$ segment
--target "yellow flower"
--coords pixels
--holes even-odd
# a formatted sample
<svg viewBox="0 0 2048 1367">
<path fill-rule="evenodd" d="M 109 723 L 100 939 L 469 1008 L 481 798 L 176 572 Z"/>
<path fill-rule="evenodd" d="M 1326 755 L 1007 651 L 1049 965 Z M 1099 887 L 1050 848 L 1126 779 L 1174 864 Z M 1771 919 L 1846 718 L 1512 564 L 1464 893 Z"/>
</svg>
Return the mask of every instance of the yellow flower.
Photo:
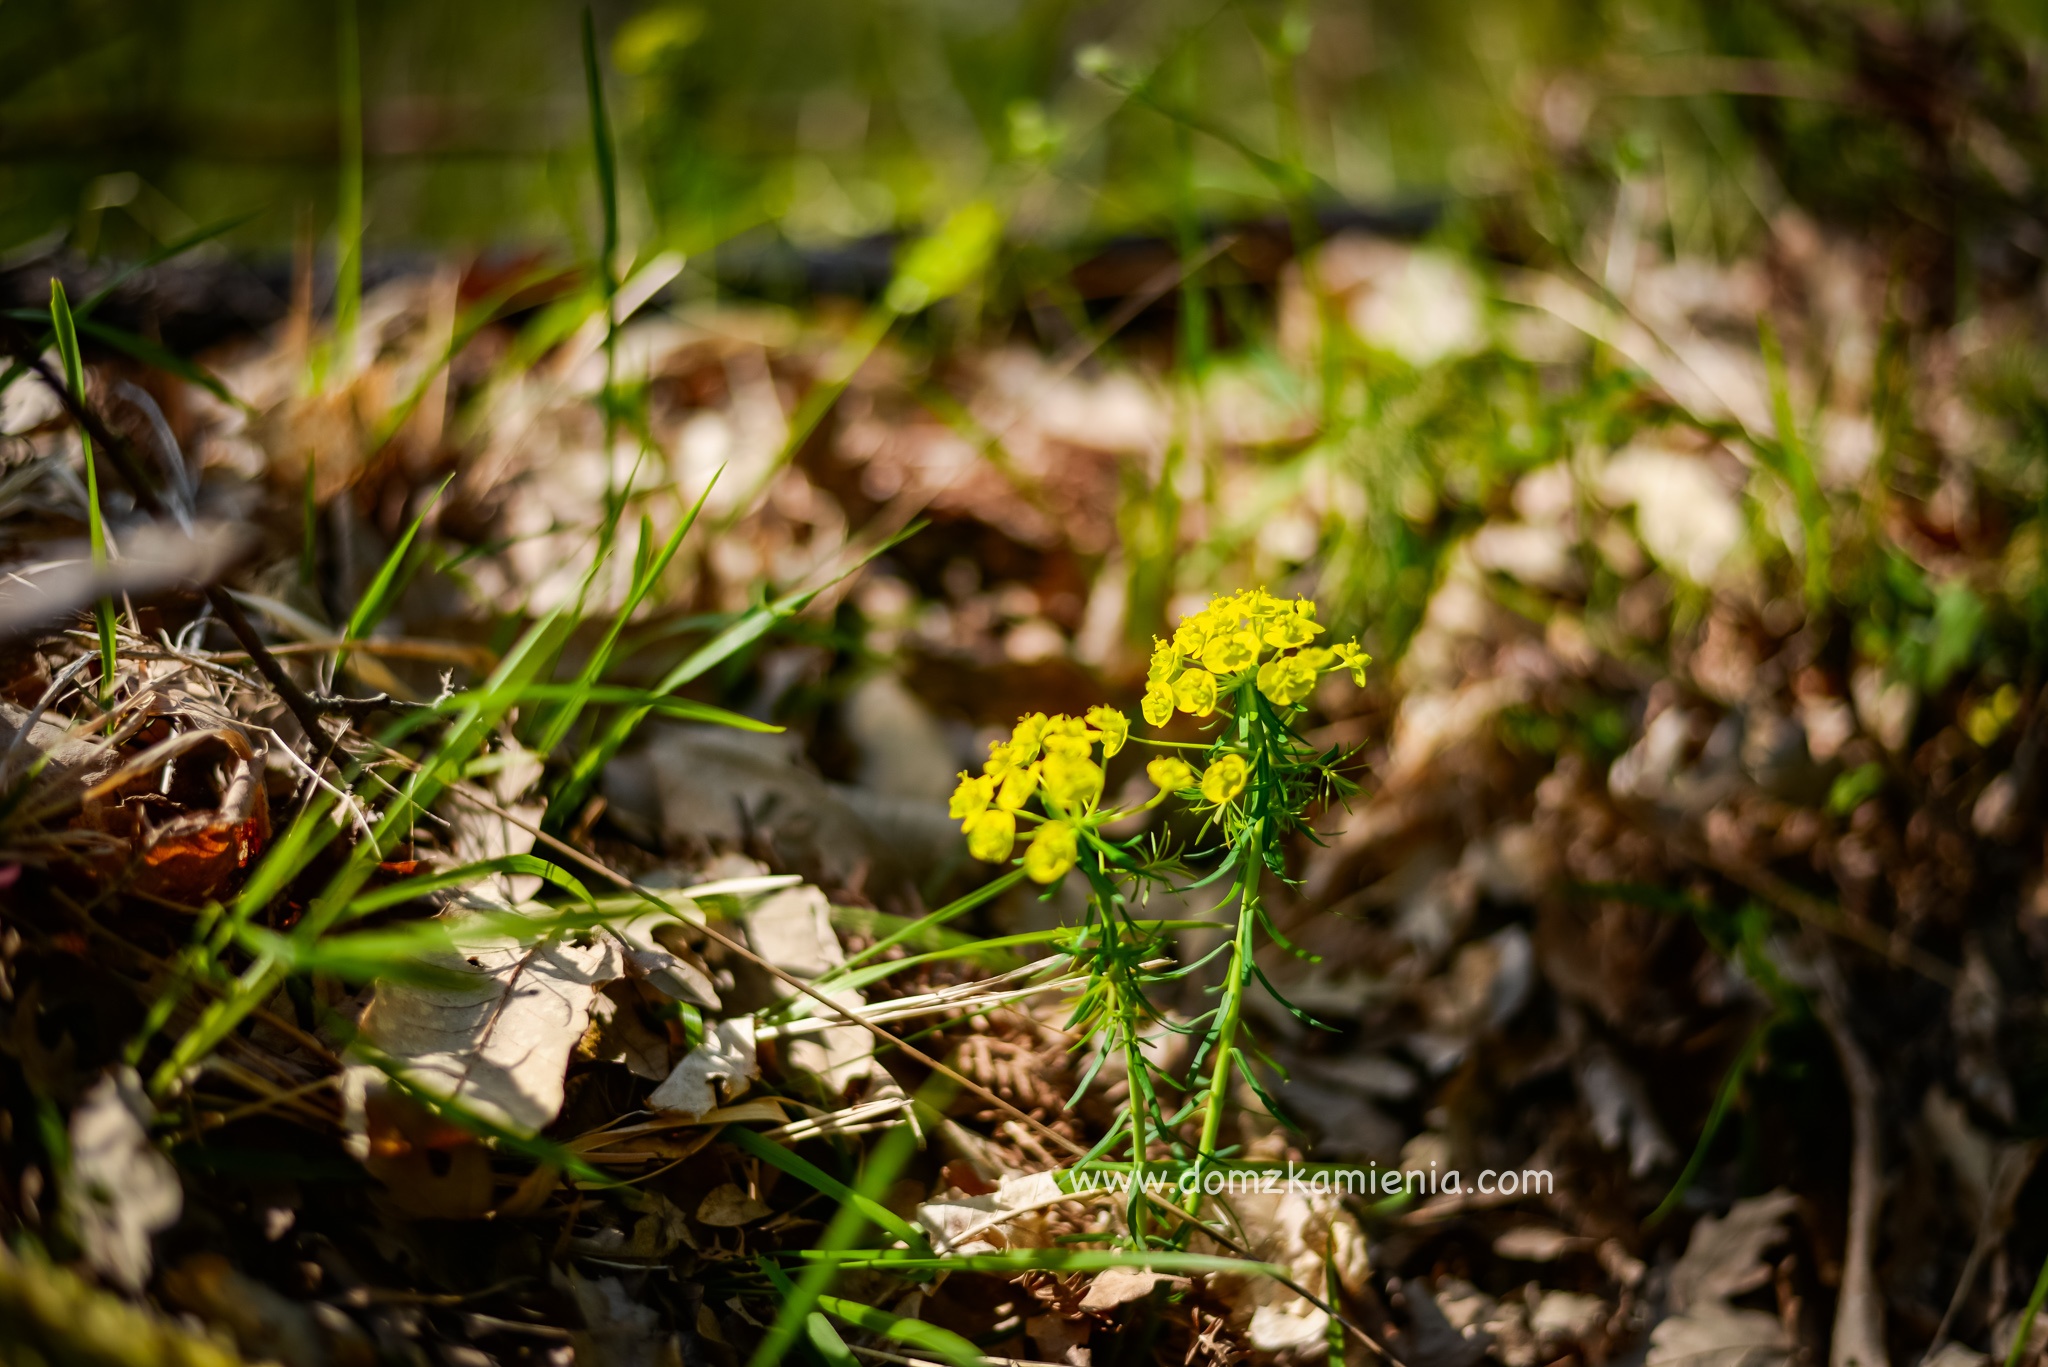
<svg viewBox="0 0 2048 1367">
<path fill-rule="evenodd" d="M 1147 683 L 1153 685 L 1168 683 L 1179 670 L 1182 656 L 1180 651 L 1171 643 L 1155 637 L 1154 649 L 1148 664 Z"/>
<path fill-rule="evenodd" d="M 1089 758 L 1094 737 L 1082 720 L 1061 714 L 1051 718 L 1044 724 L 1043 743 L 1047 755 L 1063 755 L 1074 758 Z"/>
<path fill-rule="evenodd" d="M 1039 827 L 1024 853 L 1024 868 L 1029 877 L 1042 884 L 1051 884 L 1074 866 L 1077 856 L 1077 833 L 1073 824 L 1063 821 L 1048 821 Z"/>
<path fill-rule="evenodd" d="M 1115 709 L 1102 704 L 1087 711 L 1086 720 L 1099 734 L 1105 758 L 1112 757 L 1122 749 L 1129 735 L 1130 723 L 1126 715 Z"/>
<path fill-rule="evenodd" d="M 1141 703 L 1141 714 L 1150 726 L 1159 727 L 1166 725 L 1173 712 L 1175 703 L 1174 690 L 1163 680 L 1148 685 Z"/>
<path fill-rule="evenodd" d="M 1010 741 L 992 741 L 989 746 L 989 759 L 984 763 L 983 770 L 984 775 L 999 782 L 1016 769 L 1026 766 L 1030 761 L 1030 756 L 1018 757 Z"/>
<path fill-rule="evenodd" d="M 1209 626 L 1208 615 L 1204 613 L 1192 617 L 1184 618 L 1174 634 L 1172 645 L 1184 657 L 1198 657 L 1207 641 Z"/>
<path fill-rule="evenodd" d="M 1201 777 L 1201 790 L 1203 797 L 1211 803 L 1220 806 L 1236 798 L 1246 787 L 1250 766 L 1242 756 L 1235 754 L 1225 754 L 1210 765 Z"/>
<path fill-rule="evenodd" d="M 969 819 L 965 829 L 969 852 L 975 858 L 984 862 L 999 863 L 1009 859 L 1015 840 L 1015 818 L 1012 812 L 996 808 L 990 808 Z"/>
<path fill-rule="evenodd" d="M 955 820 L 969 820 L 987 808 L 994 794 L 995 782 L 987 777 L 974 777 L 963 771 L 959 776 L 960 781 L 952 795 L 948 813 Z"/>
<path fill-rule="evenodd" d="M 1076 757 L 1062 753 L 1050 756 L 1043 764 L 1041 774 L 1047 797 L 1065 813 L 1078 814 L 1092 809 L 1101 796 L 1104 780 L 1103 770 L 1086 757 Z"/>
<path fill-rule="evenodd" d="M 1039 767 L 1034 765 L 1027 767 L 1014 767 L 1004 776 L 996 795 L 997 805 L 1006 810 L 1014 812 L 1022 807 L 1036 787 L 1039 777 Z"/>
<path fill-rule="evenodd" d="M 1257 686 L 1262 693 L 1278 707 L 1293 707 L 1312 693 L 1319 674 L 1313 663 L 1299 655 L 1277 657 L 1261 668 L 1257 677 Z"/>
<path fill-rule="evenodd" d="M 1162 792 L 1171 793 L 1191 786 L 1194 778 L 1193 770 L 1185 761 L 1173 757 L 1163 757 L 1152 760 L 1147 767 L 1147 776 Z"/>
<path fill-rule="evenodd" d="M 1049 725 L 1049 720 L 1044 713 L 1032 713 L 1021 717 L 1015 725 L 1009 745 L 1011 753 L 1017 763 L 1027 763 L 1036 758 L 1044 735 Z"/>
<path fill-rule="evenodd" d="M 1264 630 L 1263 638 L 1266 643 L 1279 649 L 1290 649 L 1307 645 L 1324 630 L 1308 616 L 1290 610 L 1283 615 L 1273 618 Z"/>
<path fill-rule="evenodd" d="M 1214 712 L 1217 696 L 1216 680 L 1213 675 L 1201 669 L 1190 669 L 1182 674 L 1173 685 L 1174 701 L 1179 710 L 1201 718 Z"/>
<path fill-rule="evenodd" d="M 1247 630 L 1214 636 L 1206 645 L 1202 657 L 1202 665 L 1211 673 L 1221 676 L 1234 675 L 1248 668 L 1256 662 L 1261 649 L 1259 638 Z"/>
<path fill-rule="evenodd" d="M 1356 641 L 1338 643 L 1333 647 L 1334 657 L 1339 665 L 1349 668 L 1354 685 L 1363 688 L 1365 681 L 1365 670 L 1372 657 L 1361 650 Z"/>
</svg>

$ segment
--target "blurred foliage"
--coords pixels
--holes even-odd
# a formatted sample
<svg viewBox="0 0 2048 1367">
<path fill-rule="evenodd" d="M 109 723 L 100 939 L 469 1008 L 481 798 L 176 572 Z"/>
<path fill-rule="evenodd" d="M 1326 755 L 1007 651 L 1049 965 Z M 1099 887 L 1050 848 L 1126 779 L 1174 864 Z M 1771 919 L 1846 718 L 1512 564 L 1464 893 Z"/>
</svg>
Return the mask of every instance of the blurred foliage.
<svg viewBox="0 0 2048 1367">
<path fill-rule="evenodd" d="M 2041 164 L 2043 123 L 2021 98 L 2048 27 L 2040 8 L 2011 0 L 1940 6 L 1626 0 L 1428 6 L 1272 0 L 1095 4 L 1082 0 L 793 0 L 772 6 L 661 1 L 596 6 L 620 119 L 629 239 L 696 250 L 767 223 L 801 244 L 829 243 L 932 222 L 976 196 L 1001 204 L 1016 237 L 1055 242 L 1087 231 L 1154 230 L 1196 216 L 1272 215 L 1291 197 L 1372 203 L 1532 192 L 1534 230 L 1556 244 L 1610 204 L 1614 179 L 1651 170 L 1668 179 L 1679 251 L 1725 255 L 1753 232 L 1755 213 L 1786 193 L 1842 217 L 1915 224 L 1918 250 L 1951 260 L 1958 291 L 2014 250 L 2004 221 L 2031 200 L 2027 169 Z M 258 208 L 241 242 L 281 247 L 309 225 L 330 232 L 339 191 L 342 13 L 333 0 L 285 7 L 256 0 L 57 0 L 0 8 L 0 239 L 13 244 L 64 230 L 87 252 L 133 253 L 199 223 Z M 449 0 L 429 7 L 364 0 L 360 14 L 370 248 L 521 243 L 594 236 L 578 59 L 579 7 L 559 0 Z"/>
</svg>

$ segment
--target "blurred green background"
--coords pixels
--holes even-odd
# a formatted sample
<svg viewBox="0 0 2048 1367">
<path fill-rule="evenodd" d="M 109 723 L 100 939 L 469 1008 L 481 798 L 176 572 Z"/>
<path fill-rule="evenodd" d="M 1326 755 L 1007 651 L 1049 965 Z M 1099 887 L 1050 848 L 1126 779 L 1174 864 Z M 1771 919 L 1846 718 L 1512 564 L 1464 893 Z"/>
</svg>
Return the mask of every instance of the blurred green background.
<svg viewBox="0 0 2048 1367">
<path fill-rule="evenodd" d="M 1998 105 L 2039 71 L 2048 7 L 2025 2 L 1856 6 L 1752 0 L 1478 0 L 1449 4 L 1282 0 L 810 0 L 613 3 L 594 12 L 623 156 L 626 241 L 698 251 L 765 223 L 802 246 L 924 225 L 964 199 L 992 197 L 1021 239 L 1049 241 L 1278 212 L 1286 199 L 1384 206 L 1526 194 L 1537 234 L 1565 233 L 1575 194 L 1652 165 L 1690 202 L 1674 219 L 1686 250 L 1730 251 L 1765 198 L 1787 183 L 1826 212 L 1946 219 L 2016 188 L 2002 171 L 2040 164 L 2041 111 Z M 341 146 L 340 0 L 9 0 L 0 14 L 0 239 L 11 248 L 65 233 L 87 254 L 132 254 L 200 223 L 255 212 L 236 241 L 276 249 L 303 233 L 332 234 Z M 595 231 L 577 5 L 551 0 L 360 1 L 369 251 L 587 241 Z M 1946 156 L 1957 119 L 1970 156 Z"/>
</svg>

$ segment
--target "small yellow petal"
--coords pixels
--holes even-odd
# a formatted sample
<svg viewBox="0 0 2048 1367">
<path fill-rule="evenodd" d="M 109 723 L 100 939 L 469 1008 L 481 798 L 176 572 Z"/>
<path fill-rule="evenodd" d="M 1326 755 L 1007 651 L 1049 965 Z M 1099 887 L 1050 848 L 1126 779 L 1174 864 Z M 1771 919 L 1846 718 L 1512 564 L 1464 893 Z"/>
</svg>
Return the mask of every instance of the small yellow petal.
<svg viewBox="0 0 2048 1367">
<path fill-rule="evenodd" d="M 1045 730 L 1049 720 L 1044 713 L 1032 713 L 1021 717 L 1015 725 L 1009 744 L 1011 755 L 1016 763 L 1028 763 L 1037 757 Z"/>
<path fill-rule="evenodd" d="M 1163 727 L 1172 716 L 1175 704 L 1175 693 L 1166 681 L 1159 681 L 1148 685 L 1141 703 L 1141 714 L 1150 726 Z"/>
<path fill-rule="evenodd" d="M 1147 684 L 1154 685 L 1169 682 L 1178 671 L 1182 660 L 1182 652 L 1171 643 L 1155 637 L 1155 646 L 1148 665 Z"/>
<path fill-rule="evenodd" d="M 1202 665 L 1212 674 L 1223 676 L 1234 675 L 1252 666 L 1257 660 L 1261 647 L 1258 637 L 1247 630 L 1214 636 L 1206 645 L 1202 657 Z"/>
<path fill-rule="evenodd" d="M 999 863 L 1008 859 L 1013 848 L 1015 836 L 1015 819 L 1011 811 L 991 807 L 970 820 L 966 830 L 968 849 L 973 857 L 984 862 Z"/>
<path fill-rule="evenodd" d="M 1029 877 L 1042 884 L 1051 884 L 1073 867 L 1076 861 L 1078 845 L 1076 829 L 1070 822 L 1048 821 L 1039 827 L 1025 851 L 1024 868 Z"/>
<path fill-rule="evenodd" d="M 1242 755 L 1226 754 L 1210 765 L 1202 776 L 1201 791 L 1205 799 L 1218 806 L 1228 803 L 1242 793 L 1247 783 L 1249 767 Z"/>
<path fill-rule="evenodd" d="M 950 816 L 957 820 L 970 819 L 987 808 L 993 794 L 994 782 L 986 777 L 971 776 L 963 771 L 959 776 L 960 782 L 952 794 L 949 809 Z"/>
<path fill-rule="evenodd" d="M 1062 810 L 1072 814 L 1078 814 L 1092 809 L 1099 800 L 1103 789 L 1104 775 L 1102 769 L 1087 758 L 1058 754 L 1048 758 L 1042 768 L 1042 779 L 1048 798 Z"/>
<path fill-rule="evenodd" d="M 1175 704 L 1179 710 L 1201 718 L 1214 712 L 1217 698 L 1216 679 L 1208 671 L 1192 669 L 1185 672 L 1175 681 L 1173 688 Z"/>
<path fill-rule="evenodd" d="M 1099 732 L 1105 758 L 1112 757 L 1122 749 L 1129 735 L 1130 722 L 1127 716 L 1118 710 L 1104 705 L 1099 705 L 1090 709 L 1086 715 L 1087 722 Z"/>
<path fill-rule="evenodd" d="M 1039 774 L 1038 766 L 1013 768 L 1003 779 L 996 796 L 997 805 L 1009 811 L 1019 810 L 1029 798 L 1037 785 Z"/>
<path fill-rule="evenodd" d="M 1194 778 L 1193 769 L 1185 762 L 1175 757 L 1161 757 L 1150 762 L 1146 770 L 1148 778 L 1163 792 L 1177 792 L 1192 785 Z"/>
</svg>

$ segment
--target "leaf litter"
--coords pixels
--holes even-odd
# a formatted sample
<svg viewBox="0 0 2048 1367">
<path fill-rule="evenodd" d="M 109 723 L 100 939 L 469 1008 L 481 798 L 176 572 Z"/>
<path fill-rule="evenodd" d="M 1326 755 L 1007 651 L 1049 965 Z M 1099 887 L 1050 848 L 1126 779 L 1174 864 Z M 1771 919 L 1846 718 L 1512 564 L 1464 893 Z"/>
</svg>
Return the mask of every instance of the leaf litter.
<svg viewBox="0 0 2048 1367">
<path fill-rule="evenodd" d="M 1873 243 L 1779 206 L 1735 262 L 1614 229 L 1605 264 L 1338 235 L 1279 273 L 1266 332 L 1190 380 L 1145 323 L 1081 368 L 1000 333 L 896 334 L 867 349 L 833 317 L 657 297 L 684 267 L 642 262 L 609 334 L 595 299 L 551 342 L 517 318 L 484 323 L 450 359 L 445 320 L 484 289 L 458 273 L 391 282 L 363 300 L 358 354 L 310 389 L 307 327 L 239 339 L 205 361 L 235 399 L 99 356 L 81 399 L 110 414 L 130 388 L 161 409 L 192 533 L 172 533 L 109 463 L 90 509 L 75 416 L 24 377 L 8 394 L 4 714 L 6 1204 L 0 1323 L 65 1343 L 60 1305 L 93 1278 L 144 1305 L 167 1360 L 742 1363 L 799 1301 L 805 1344 L 830 1360 L 1123 1362 L 1364 1361 L 1373 1342 L 1406 1367 L 1777 1364 L 2037 1354 L 2039 971 L 2048 943 L 2039 807 L 2038 291 L 1994 292 L 1960 323 L 1906 291 Z M 1294 1012 L 1255 992 L 1218 1142 L 1246 1161 L 1549 1174 L 1536 1193 L 1233 1194 L 1199 1228 L 1143 1244 L 1145 1208 L 1061 1181 L 1159 1075 L 1177 1114 L 1201 1074 L 1188 1034 L 1216 1001 L 1219 891 L 1162 890 L 1135 1059 L 1070 1032 L 1083 892 L 995 885 L 966 855 L 944 794 L 1019 717 L 1140 701 L 1149 640 L 1224 589 L 1255 584 L 1315 597 L 1382 660 L 1364 691 L 1319 686 L 1309 733 L 1365 782 L 1275 853 L 1262 909 L 1278 939 L 1254 963 Z M 630 434 L 605 419 L 620 366 L 645 387 Z M 1137 806 L 1144 776 L 1106 754 L 1105 802 Z M 1203 832 L 1148 815 L 1132 826 L 1199 855 Z M 113 678 L 85 616 L 118 599 Z M 397 403 L 450 361 L 437 412 Z M 103 511 L 116 555 L 102 566 L 78 549 Z M 618 747 L 594 724 L 653 709 Z"/>
</svg>

